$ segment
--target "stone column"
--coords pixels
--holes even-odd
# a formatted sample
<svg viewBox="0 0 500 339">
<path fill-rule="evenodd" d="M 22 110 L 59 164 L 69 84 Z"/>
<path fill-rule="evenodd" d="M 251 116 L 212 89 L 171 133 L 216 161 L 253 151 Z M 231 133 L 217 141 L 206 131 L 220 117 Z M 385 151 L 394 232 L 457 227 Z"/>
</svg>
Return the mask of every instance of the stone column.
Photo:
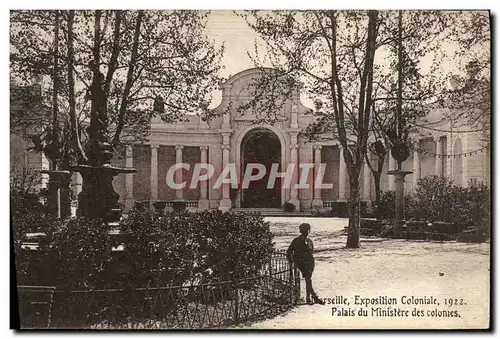
<svg viewBox="0 0 500 339">
<path fill-rule="evenodd" d="M 175 145 L 176 151 L 176 164 L 179 164 L 183 162 L 183 156 L 182 152 L 184 146 L 180 145 Z M 183 180 L 183 174 L 182 169 L 178 169 L 175 173 L 175 182 L 178 184 L 182 182 Z M 181 188 L 183 189 L 177 189 L 176 192 L 176 200 L 178 201 L 182 201 L 183 199 L 183 190 L 185 189 Z"/>
<path fill-rule="evenodd" d="M 417 150 L 414 150 L 413 155 L 413 187 L 414 189 L 417 185 L 418 180 L 420 179 L 420 163 L 419 154 Z"/>
<path fill-rule="evenodd" d="M 338 188 L 339 196 L 338 200 L 341 201 L 346 201 L 346 165 L 344 156 L 343 149 L 340 145 L 339 148 L 339 184 Z"/>
<path fill-rule="evenodd" d="M 204 180 L 200 182 L 200 195 L 199 204 L 198 206 L 200 210 L 205 210 L 209 208 L 209 203 L 207 193 L 207 189 L 208 185 L 206 180 Z M 202 164 L 206 164 L 207 162 L 207 158 L 208 146 L 200 146 L 200 154 L 201 152 L 200 160 Z"/>
<path fill-rule="evenodd" d="M 229 162 L 230 152 L 230 136 L 232 132 L 231 128 L 230 113 L 229 111 L 226 111 L 222 118 L 223 118 L 222 127 L 219 131 L 222 136 L 222 156 L 223 158 L 222 169 L 226 168 Z M 230 186 L 226 183 L 222 183 L 222 197 L 219 203 L 219 209 L 222 211 L 228 211 L 231 209 L 232 205 L 230 198 Z M 225 83 L 222 86 L 222 102 L 225 106 L 225 108 L 229 108 L 229 105 L 231 105 L 231 91 L 232 85 Z"/>
<path fill-rule="evenodd" d="M 394 158 L 393 158 L 391 154 L 391 150 L 389 150 L 388 155 L 389 158 L 388 171 L 394 171 L 396 168 L 396 162 Z M 388 189 L 390 190 L 394 190 L 394 182 L 395 178 L 389 175 L 388 178 Z"/>
<path fill-rule="evenodd" d="M 371 182 L 372 174 L 367 162 L 365 158 L 363 173 L 363 182 L 364 200 L 370 203 L 371 201 Z"/>
<path fill-rule="evenodd" d="M 290 151 L 290 163 L 294 164 L 294 169 L 291 182 L 290 191 L 290 200 L 287 202 L 294 204 L 296 208 L 296 212 L 300 210 L 300 203 L 298 199 L 298 190 L 296 186 L 298 183 L 298 150 L 297 137 L 297 133 L 290 133 L 291 140 Z"/>
<path fill-rule="evenodd" d="M 303 83 L 298 83 L 296 87 L 294 88 L 292 97 L 291 118 L 291 122 L 290 127 L 293 129 L 298 128 L 298 105 L 300 101 L 300 91 L 303 85 Z"/>
<path fill-rule="evenodd" d="M 133 208 L 134 204 L 133 189 L 133 173 L 129 173 L 125 175 L 125 212 L 129 211 Z M 126 149 L 125 168 L 133 168 L 133 145 L 127 145 Z"/>
<path fill-rule="evenodd" d="M 291 118 L 291 123 L 290 127 L 293 128 L 298 128 L 298 106 L 296 102 L 295 101 L 292 103 Z"/>
<path fill-rule="evenodd" d="M 489 148 L 488 148 L 483 151 L 483 159 L 484 163 L 483 168 L 483 175 L 485 182 L 485 184 L 489 186 L 491 181 L 490 176 L 491 171 L 490 158 L 490 153 Z"/>
<path fill-rule="evenodd" d="M 453 152 L 453 140 L 452 136 L 454 136 L 450 133 L 448 133 L 447 136 L 447 148 L 446 155 L 447 167 L 447 171 L 446 175 L 449 180 L 453 180 Z"/>
<path fill-rule="evenodd" d="M 219 205 L 219 209 L 223 211 L 228 211 L 230 210 L 232 206 L 230 198 L 230 188 L 229 183 L 223 183 L 222 186 L 222 198 L 220 201 Z M 224 167 L 225 169 L 229 162 L 229 158 L 230 146 L 229 144 L 224 144 L 220 147 L 222 147 L 223 155 L 223 169 Z"/>
<path fill-rule="evenodd" d="M 395 214 L 395 221 L 401 221 L 405 220 L 405 212 L 404 210 L 405 208 L 404 189 L 405 175 L 413 173 L 410 171 L 394 171 L 395 183 L 395 205 L 396 209 Z"/>
<path fill-rule="evenodd" d="M 83 182 L 81 174 L 78 172 L 73 172 L 72 174 L 71 181 L 71 185 L 72 193 L 73 197 L 76 197 L 76 199 L 72 199 L 71 208 L 70 206 L 71 214 L 72 216 L 76 216 L 77 207 L 78 203 L 78 196 L 82 190 L 82 186 Z"/>
<path fill-rule="evenodd" d="M 151 144 L 151 164 L 150 187 L 151 191 L 150 196 L 150 206 L 152 207 L 153 202 L 157 200 L 158 198 L 158 151 L 159 145 L 157 145 Z"/>
<path fill-rule="evenodd" d="M 435 165 L 435 175 L 439 176 L 443 176 L 443 160 L 442 156 L 443 154 L 442 149 L 443 145 L 439 137 L 435 139 L 436 144 L 436 148 Z"/>
<path fill-rule="evenodd" d="M 322 208 L 323 206 L 323 201 L 321 195 L 321 189 L 317 188 L 316 188 L 315 184 L 317 173 L 318 173 L 321 162 L 321 152 L 322 146 L 317 144 L 313 146 L 314 150 L 314 158 L 315 164 L 314 169 L 315 167 L 313 179 L 314 191 L 312 206 L 318 208 Z"/>
<path fill-rule="evenodd" d="M 468 164 L 470 159 L 471 159 L 470 155 L 468 156 L 463 155 L 469 151 L 469 147 L 468 143 L 469 143 L 468 137 L 466 133 L 465 133 L 461 136 L 462 144 L 462 152 L 460 156 L 462 161 L 462 187 L 468 187 L 470 178 L 469 175 L 469 168 Z M 475 166 L 477 166 L 476 163 Z"/>
<path fill-rule="evenodd" d="M 222 86 L 222 103 L 230 105 L 231 103 L 231 91 L 232 85 L 225 83 Z M 230 127 L 230 112 L 226 111 L 224 115 L 223 116 L 223 120 L 222 129 L 229 129 Z"/>
</svg>

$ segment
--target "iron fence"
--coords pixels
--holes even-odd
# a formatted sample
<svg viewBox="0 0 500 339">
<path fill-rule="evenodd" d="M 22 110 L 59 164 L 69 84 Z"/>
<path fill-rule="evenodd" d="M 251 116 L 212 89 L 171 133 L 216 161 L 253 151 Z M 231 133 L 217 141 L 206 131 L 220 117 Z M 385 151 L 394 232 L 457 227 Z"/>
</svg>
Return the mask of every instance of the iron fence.
<svg viewBox="0 0 500 339">
<path fill-rule="evenodd" d="M 248 278 L 192 285 L 91 290 L 62 291 L 52 287 L 30 286 L 18 286 L 18 296 L 21 328 L 78 328 L 101 329 L 148 329 L 217 328 L 272 317 L 289 309 L 298 302 L 300 291 L 300 279 L 297 269 L 288 261 L 285 252 L 274 252 L 267 263 L 259 270 L 259 274 Z"/>
</svg>

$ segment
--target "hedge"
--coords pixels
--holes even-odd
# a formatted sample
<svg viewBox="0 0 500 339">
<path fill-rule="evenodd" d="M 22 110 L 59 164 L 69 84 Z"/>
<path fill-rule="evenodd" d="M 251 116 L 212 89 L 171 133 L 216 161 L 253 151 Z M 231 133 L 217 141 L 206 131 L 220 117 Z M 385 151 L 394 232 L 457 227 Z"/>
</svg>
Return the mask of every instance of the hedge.
<svg viewBox="0 0 500 339">
<path fill-rule="evenodd" d="M 434 223 L 436 232 L 440 232 L 440 228 L 447 228 L 446 233 L 455 234 L 469 227 L 473 227 L 482 233 L 489 235 L 491 221 L 490 216 L 491 202 L 490 195 L 491 197 L 490 189 L 486 186 L 482 184 L 477 186 L 463 187 L 455 186 L 452 182 L 441 176 L 428 176 L 418 180 L 415 190 L 405 196 L 405 212 L 406 220 L 411 220 L 429 222 Z M 380 213 L 376 216 L 380 219 L 394 219 L 395 207 L 395 198 L 394 191 L 383 191 L 381 195 L 381 205 L 378 211 Z M 454 224 L 450 227 L 448 224 Z"/>
<path fill-rule="evenodd" d="M 455 232 L 461 231 L 467 227 L 474 227 L 485 234 L 489 234 L 490 228 L 490 212 L 491 206 L 490 193 L 490 189 L 486 186 L 482 184 L 465 188 L 456 186 L 450 181 L 445 178 L 438 176 L 429 176 L 418 180 L 415 191 L 406 198 L 406 211 L 407 219 L 426 221 L 434 223 L 438 222 L 453 223 Z"/>
<path fill-rule="evenodd" d="M 102 221 L 80 218 L 72 219 L 55 233 L 51 244 L 43 250 L 30 253 L 23 251 L 16 257 L 18 264 L 24 268 L 23 284 L 40 284 L 41 280 L 37 277 L 44 276 L 42 272 L 50 272 L 44 279 L 43 284 L 75 289 L 104 288 L 134 286 L 180 285 L 242 278 L 255 275 L 258 271 L 269 259 L 273 251 L 272 235 L 269 229 L 269 224 L 260 215 L 223 213 L 219 211 L 208 211 L 198 212 L 176 211 L 164 214 L 154 211 L 134 210 L 120 223 L 121 235 L 118 242 L 124 241 L 125 251 L 111 251 L 112 246 L 117 244 Z M 37 256 L 38 260 L 33 260 L 33 255 Z"/>
</svg>

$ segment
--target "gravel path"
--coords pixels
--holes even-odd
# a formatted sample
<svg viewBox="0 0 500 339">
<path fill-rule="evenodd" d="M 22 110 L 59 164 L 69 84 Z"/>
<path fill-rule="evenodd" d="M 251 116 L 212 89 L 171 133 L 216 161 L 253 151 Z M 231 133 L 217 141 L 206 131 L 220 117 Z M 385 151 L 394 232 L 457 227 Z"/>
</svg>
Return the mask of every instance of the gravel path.
<svg viewBox="0 0 500 339">
<path fill-rule="evenodd" d="M 343 230 L 347 223 L 347 219 L 335 218 L 287 218 L 269 217 L 275 237 L 276 249 L 286 249 L 291 240 L 298 234 L 298 225 L 303 222 L 309 222 L 312 226 L 311 238 L 315 245 L 316 268 L 313 277 L 313 284 L 320 297 L 331 298 L 338 296 L 346 297 L 350 305 L 300 305 L 283 315 L 251 325 L 250 328 L 261 329 L 332 329 L 425 328 L 439 329 L 462 328 L 487 328 L 489 321 L 489 285 L 490 243 L 468 244 L 452 242 L 426 242 L 369 238 L 362 238 L 362 249 L 345 249 L 346 237 Z M 386 310 L 389 306 L 373 305 L 366 308 L 368 316 L 357 316 L 361 305 L 354 305 L 356 295 L 369 298 L 383 296 L 396 298 L 397 304 L 391 306 L 409 312 L 409 317 L 373 316 L 371 309 L 381 307 Z M 440 305 L 402 305 L 401 300 L 402 296 L 435 297 Z M 354 311 L 355 316 L 331 315 L 334 307 L 340 312 Z M 445 298 L 456 298 L 458 305 L 445 306 Z M 425 311 L 423 316 L 412 316 L 413 309 Z M 442 317 L 443 313 L 450 314 L 460 317 Z M 304 283 L 302 279 L 302 296 L 304 296 Z"/>
</svg>

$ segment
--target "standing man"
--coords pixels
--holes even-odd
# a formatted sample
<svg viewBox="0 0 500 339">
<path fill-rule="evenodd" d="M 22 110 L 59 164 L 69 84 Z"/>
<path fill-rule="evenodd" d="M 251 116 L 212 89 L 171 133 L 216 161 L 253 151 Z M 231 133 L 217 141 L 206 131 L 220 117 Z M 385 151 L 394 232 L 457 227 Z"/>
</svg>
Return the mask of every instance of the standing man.
<svg viewBox="0 0 500 339">
<path fill-rule="evenodd" d="M 318 298 L 312 286 L 312 275 L 315 263 L 314 262 L 313 252 L 314 248 L 312 240 L 307 237 L 310 232 L 311 228 L 310 224 L 304 223 L 299 226 L 300 235 L 293 240 L 287 251 L 288 258 L 296 264 L 305 280 L 306 284 L 306 303 L 311 304 L 315 303 L 324 304 L 324 301 Z"/>
</svg>

